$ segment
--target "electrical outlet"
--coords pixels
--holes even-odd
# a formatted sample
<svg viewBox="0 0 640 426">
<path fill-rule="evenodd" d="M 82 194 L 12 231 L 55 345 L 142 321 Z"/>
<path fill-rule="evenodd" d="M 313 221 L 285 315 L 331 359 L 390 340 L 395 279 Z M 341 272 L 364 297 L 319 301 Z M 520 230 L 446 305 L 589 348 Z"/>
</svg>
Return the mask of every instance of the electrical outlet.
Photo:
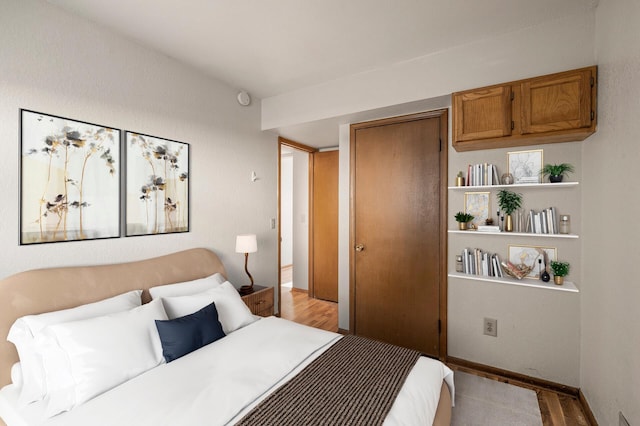
<svg viewBox="0 0 640 426">
<path fill-rule="evenodd" d="M 620 410 L 619 415 L 619 426 L 630 426 L 629 422 L 626 419 L 622 412 Z"/>
<path fill-rule="evenodd" d="M 495 319 L 488 318 L 484 318 L 483 328 L 484 330 L 484 335 L 493 336 L 493 337 L 497 337 L 497 320 Z"/>
</svg>

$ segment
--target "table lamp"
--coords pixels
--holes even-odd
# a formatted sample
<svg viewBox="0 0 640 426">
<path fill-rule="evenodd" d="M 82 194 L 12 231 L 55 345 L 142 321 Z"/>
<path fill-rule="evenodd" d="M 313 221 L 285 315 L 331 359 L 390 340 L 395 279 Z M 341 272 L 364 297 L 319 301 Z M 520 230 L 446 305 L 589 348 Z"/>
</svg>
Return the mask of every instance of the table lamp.
<svg viewBox="0 0 640 426">
<path fill-rule="evenodd" d="M 248 262 L 248 257 L 249 253 L 257 252 L 257 239 L 255 234 L 242 234 L 237 236 L 236 241 L 236 253 L 245 253 L 245 271 L 250 279 L 250 285 L 241 286 L 240 291 L 241 295 L 249 294 L 253 292 L 253 286 L 254 282 L 252 277 L 248 270 L 247 266 Z"/>
</svg>

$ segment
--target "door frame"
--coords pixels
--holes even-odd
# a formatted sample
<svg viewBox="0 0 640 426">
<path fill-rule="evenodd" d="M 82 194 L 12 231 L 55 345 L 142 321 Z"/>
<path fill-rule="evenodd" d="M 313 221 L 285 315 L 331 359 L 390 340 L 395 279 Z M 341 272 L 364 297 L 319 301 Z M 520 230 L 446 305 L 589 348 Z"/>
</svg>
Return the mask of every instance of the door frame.
<svg viewBox="0 0 640 426">
<path fill-rule="evenodd" d="M 312 223 L 312 217 L 313 195 L 311 191 L 313 180 L 312 172 L 313 168 L 313 154 L 319 150 L 317 149 L 280 136 L 278 137 L 277 190 L 277 248 L 277 286 L 278 312 L 277 316 L 281 316 L 281 238 L 281 168 L 282 145 L 305 152 L 309 154 L 309 232 L 309 269 L 308 273 L 309 277 L 309 287 L 308 294 L 313 295 L 312 278 Z"/>
<path fill-rule="evenodd" d="M 436 110 L 352 124 L 350 128 L 350 219 L 349 279 L 349 333 L 353 335 L 355 324 L 355 231 L 355 155 L 356 130 L 414 121 L 429 118 L 438 118 L 440 126 L 440 174 L 439 179 L 440 197 L 440 252 L 441 260 L 439 270 L 440 277 L 439 288 L 439 358 L 444 361 L 447 356 L 447 293 L 448 289 L 447 272 L 448 254 L 447 245 L 447 236 L 448 222 L 447 218 L 448 204 L 448 193 L 447 189 L 448 175 L 448 109 Z"/>
</svg>

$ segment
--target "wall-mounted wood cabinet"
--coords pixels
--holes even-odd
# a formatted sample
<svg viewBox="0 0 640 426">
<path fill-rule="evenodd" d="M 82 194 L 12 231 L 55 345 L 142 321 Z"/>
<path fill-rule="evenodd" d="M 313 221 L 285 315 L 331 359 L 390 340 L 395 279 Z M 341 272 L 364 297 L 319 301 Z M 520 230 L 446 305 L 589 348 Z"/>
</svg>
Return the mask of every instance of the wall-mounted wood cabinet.
<svg viewBox="0 0 640 426">
<path fill-rule="evenodd" d="M 584 140 L 596 131 L 596 110 L 597 66 L 585 68 L 455 93 L 452 95 L 453 125 L 453 146 L 458 151 L 465 151 Z"/>
</svg>

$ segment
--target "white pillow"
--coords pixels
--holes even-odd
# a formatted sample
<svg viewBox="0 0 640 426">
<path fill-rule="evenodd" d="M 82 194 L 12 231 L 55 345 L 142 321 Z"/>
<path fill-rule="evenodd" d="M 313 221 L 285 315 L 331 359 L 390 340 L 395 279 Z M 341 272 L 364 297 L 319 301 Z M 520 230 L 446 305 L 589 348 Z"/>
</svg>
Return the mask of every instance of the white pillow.
<svg viewBox="0 0 640 426">
<path fill-rule="evenodd" d="M 219 273 L 216 273 L 207 277 L 190 281 L 153 287 L 149 289 L 150 294 L 152 299 L 156 299 L 164 297 L 183 296 L 195 294 L 217 287 L 227 280 Z"/>
<path fill-rule="evenodd" d="M 11 380 L 18 390 L 22 387 L 23 381 L 22 370 L 20 362 L 13 364 L 11 368 Z"/>
<path fill-rule="evenodd" d="M 213 302 L 214 302 L 225 334 L 228 334 L 255 321 L 256 320 L 250 310 L 242 300 L 238 292 L 230 282 L 227 281 L 217 287 L 195 295 L 162 298 L 163 303 L 169 319 L 173 319 L 194 313 Z"/>
<path fill-rule="evenodd" d="M 164 362 L 161 344 L 155 325 L 155 320 L 167 320 L 161 301 L 157 300 L 128 311 L 89 319 L 58 324 L 47 327 L 38 336 L 46 350 L 43 356 L 49 400 L 46 412 L 48 417 L 71 409 L 116 386 Z"/>
<path fill-rule="evenodd" d="M 36 347 L 34 337 L 43 329 L 49 325 L 95 317 L 117 312 L 126 311 L 141 305 L 141 297 L 142 289 L 129 292 L 96 302 L 68 309 L 35 315 L 29 315 L 17 319 L 10 329 L 7 339 L 16 346 L 20 358 L 23 380 L 23 385 L 19 399 L 21 406 L 43 399 L 46 393 L 44 371 L 40 354 L 40 349 Z"/>
</svg>

